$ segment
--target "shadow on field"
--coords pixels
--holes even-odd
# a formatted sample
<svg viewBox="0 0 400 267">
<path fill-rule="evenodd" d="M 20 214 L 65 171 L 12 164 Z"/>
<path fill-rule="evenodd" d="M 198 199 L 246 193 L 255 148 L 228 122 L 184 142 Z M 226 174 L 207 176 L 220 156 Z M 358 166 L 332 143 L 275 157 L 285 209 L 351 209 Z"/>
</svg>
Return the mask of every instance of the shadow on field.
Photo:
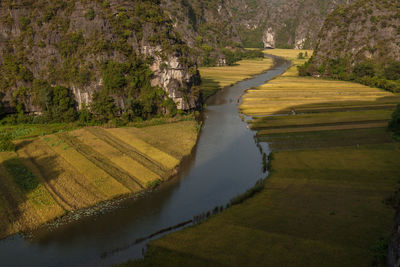
<svg viewBox="0 0 400 267">
<path fill-rule="evenodd" d="M 395 96 L 391 97 L 384 97 L 380 98 L 375 101 L 341 101 L 325 102 L 301 105 L 285 108 L 273 113 L 275 115 L 283 115 L 285 114 L 290 115 L 302 113 L 310 113 L 333 112 L 355 111 L 376 110 L 394 110 L 394 109 L 400 101 L 400 97 Z"/>
<path fill-rule="evenodd" d="M 397 96 L 380 98 L 375 101 L 336 101 L 299 105 L 281 109 L 270 116 L 260 117 L 255 117 L 251 125 L 252 129 L 257 131 L 257 139 L 261 142 L 268 142 L 273 152 L 274 151 L 301 150 L 306 149 L 317 149 L 341 146 L 354 146 L 389 143 L 395 142 L 386 128 L 392 112 L 400 100 Z"/>
<path fill-rule="evenodd" d="M 2 214 L 0 214 L 0 238 L 3 238 L 17 231 L 23 230 L 24 225 L 22 224 L 24 215 L 23 206 L 27 201 L 27 194 L 34 190 L 39 184 L 32 180 L 33 176 L 30 172 L 21 162 L 18 158 L 13 158 L 4 161 L 1 163 L 0 170 L 4 173 L 0 173 L 0 204 L 2 207 Z"/>
</svg>

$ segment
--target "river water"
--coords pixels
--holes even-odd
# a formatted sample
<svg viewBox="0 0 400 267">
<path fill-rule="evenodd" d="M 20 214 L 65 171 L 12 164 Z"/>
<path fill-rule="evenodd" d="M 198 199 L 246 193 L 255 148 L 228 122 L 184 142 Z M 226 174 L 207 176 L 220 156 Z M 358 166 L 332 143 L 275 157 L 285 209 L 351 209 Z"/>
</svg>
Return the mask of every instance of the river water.
<svg viewBox="0 0 400 267">
<path fill-rule="evenodd" d="M 282 73 L 289 67 L 290 63 L 279 58 L 274 58 L 275 65 L 269 71 L 237 84 L 218 93 L 209 100 L 205 109 L 203 126 L 196 149 L 190 159 L 186 160 L 178 177 L 160 186 L 156 191 L 136 200 L 126 200 L 117 209 L 102 215 L 85 218 L 77 222 L 68 224 L 51 231 L 42 231 L 33 234 L 33 238 L 25 239 L 18 234 L 0 241 L 0 265 L 5 266 L 106 266 L 141 257 L 148 240 L 135 244 L 135 240 L 149 235 L 167 227 L 189 220 L 197 215 L 221 205 L 225 206 L 231 199 L 254 185 L 256 181 L 267 176 L 263 171 L 262 154 L 254 139 L 255 132 L 248 128 L 246 122 L 243 122 L 238 111 L 238 100 L 245 90 L 260 85 Z M 264 143 L 263 150 L 268 153 L 268 146 Z M 161 235 L 153 237 L 158 239 Z"/>
</svg>

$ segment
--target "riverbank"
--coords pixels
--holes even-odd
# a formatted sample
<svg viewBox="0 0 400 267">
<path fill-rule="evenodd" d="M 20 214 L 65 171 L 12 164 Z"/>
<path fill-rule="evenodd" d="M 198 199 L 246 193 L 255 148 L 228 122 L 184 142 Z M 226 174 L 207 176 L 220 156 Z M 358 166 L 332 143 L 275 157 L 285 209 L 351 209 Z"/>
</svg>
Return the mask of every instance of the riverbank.
<svg viewBox="0 0 400 267">
<path fill-rule="evenodd" d="M 16 152 L 0 152 L 0 178 L 2 182 L 0 189 L 0 239 L 21 231 L 32 230 L 44 224 L 67 214 L 86 214 L 85 209 L 107 201 L 125 196 L 139 194 L 156 186 L 176 174 L 179 165 L 183 158 L 189 155 L 196 143 L 198 132 L 198 125 L 194 120 L 191 120 L 139 128 L 130 127 L 118 128 L 84 127 L 80 129 L 67 131 L 55 131 L 59 133 L 44 135 L 38 134 L 40 130 L 46 130 L 38 127 L 31 129 L 27 126 L 22 129 L 12 127 L 8 130 L 20 138 L 14 141 L 16 148 Z"/>
<path fill-rule="evenodd" d="M 262 191 L 246 201 L 223 212 L 200 224 L 166 236 L 151 242 L 144 260 L 130 262 L 122 266 L 201 266 L 205 265 L 252 266 L 359 266 L 384 264 L 387 241 L 390 235 L 394 211 L 386 202 L 398 185 L 400 173 L 400 145 L 394 141 L 386 130 L 386 123 L 399 97 L 377 89 L 350 83 L 298 77 L 296 65 L 303 63 L 297 58 L 298 50 L 268 50 L 268 52 L 294 60 L 294 65 L 283 75 L 247 93 L 244 97 L 241 109 L 246 115 L 257 115 L 249 124 L 258 131 L 257 138 L 260 142 L 268 142 L 273 152 L 271 171 Z M 278 113 L 283 116 L 265 116 Z"/>
</svg>

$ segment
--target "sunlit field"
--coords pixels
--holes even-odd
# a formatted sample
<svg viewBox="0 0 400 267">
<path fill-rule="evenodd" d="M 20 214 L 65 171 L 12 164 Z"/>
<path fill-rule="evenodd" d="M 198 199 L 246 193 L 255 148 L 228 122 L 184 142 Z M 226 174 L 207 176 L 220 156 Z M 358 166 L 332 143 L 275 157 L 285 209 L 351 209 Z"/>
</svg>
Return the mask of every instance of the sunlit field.
<svg viewBox="0 0 400 267">
<path fill-rule="evenodd" d="M 138 193 L 150 188 L 175 174 L 178 166 L 183 157 L 189 155 L 196 142 L 197 136 L 197 127 L 194 121 L 179 122 L 141 128 L 124 128 L 108 129 L 97 127 L 88 127 L 73 131 L 65 132 L 14 141 L 17 146 L 16 152 L 0 152 L 0 176 L 2 183 L 0 187 L 0 239 L 14 233 L 33 229 L 68 212 L 90 207 L 104 201 L 125 195 Z M 166 133 L 160 136 L 160 132 Z"/>
<path fill-rule="evenodd" d="M 234 84 L 240 81 L 251 78 L 252 76 L 263 72 L 269 69 L 273 64 L 273 60 L 269 58 L 263 58 L 265 59 L 260 59 L 244 60 L 237 62 L 235 66 L 217 67 L 213 67 L 199 68 L 202 79 L 202 83 L 201 88 L 203 95 L 205 99 L 219 90 L 223 88 Z"/>
</svg>

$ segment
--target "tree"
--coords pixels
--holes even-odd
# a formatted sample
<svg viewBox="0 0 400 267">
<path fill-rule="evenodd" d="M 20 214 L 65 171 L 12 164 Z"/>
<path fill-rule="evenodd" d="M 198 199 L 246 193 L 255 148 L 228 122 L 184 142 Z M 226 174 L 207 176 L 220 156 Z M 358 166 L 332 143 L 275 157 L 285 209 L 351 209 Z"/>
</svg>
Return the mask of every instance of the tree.
<svg viewBox="0 0 400 267">
<path fill-rule="evenodd" d="M 388 126 L 389 130 L 390 130 L 398 134 L 400 134 L 400 103 L 395 110 L 392 115 L 392 117 L 391 121 L 390 121 Z"/>
<path fill-rule="evenodd" d="M 104 123 L 115 118 L 118 114 L 119 111 L 115 103 L 115 101 L 113 97 L 107 95 L 106 93 L 102 92 L 98 92 L 93 94 L 92 102 L 90 106 L 94 119 L 100 122 Z"/>
<path fill-rule="evenodd" d="M 386 69 L 385 67 L 384 74 L 385 78 L 389 80 L 399 80 L 400 78 L 400 62 L 392 62 Z"/>
<path fill-rule="evenodd" d="M 71 97 L 71 94 L 69 89 L 65 87 L 61 86 L 55 86 L 53 89 L 52 107 L 51 110 L 52 115 L 52 119 L 57 121 L 68 122 L 74 121 L 76 119 L 75 102 Z"/>
<path fill-rule="evenodd" d="M 375 74 L 375 72 L 373 64 L 371 63 L 365 62 L 367 63 L 362 63 L 358 64 L 354 67 L 353 72 L 354 73 L 356 77 L 361 77 L 359 78 L 366 77 L 373 77 Z"/>
</svg>

